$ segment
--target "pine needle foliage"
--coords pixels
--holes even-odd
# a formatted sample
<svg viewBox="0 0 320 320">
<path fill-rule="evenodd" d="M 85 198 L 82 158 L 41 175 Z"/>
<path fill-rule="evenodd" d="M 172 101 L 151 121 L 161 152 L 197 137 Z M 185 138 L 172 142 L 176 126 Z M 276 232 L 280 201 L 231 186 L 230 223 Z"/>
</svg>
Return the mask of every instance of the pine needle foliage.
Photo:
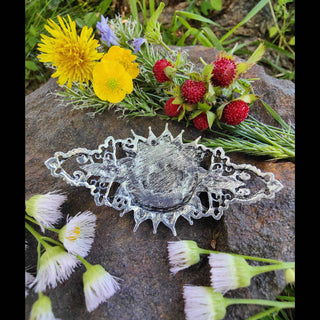
<svg viewBox="0 0 320 320">
<path fill-rule="evenodd" d="M 219 146 L 223 148 L 227 152 L 240 152 L 256 156 L 266 156 L 274 160 L 285 159 L 293 161 L 295 160 L 295 131 L 293 126 L 288 124 L 272 109 L 264 101 L 263 104 L 276 121 L 280 124 L 280 128 L 262 123 L 250 115 L 245 121 L 236 126 L 232 126 L 224 123 L 220 123 L 222 130 L 218 131 L 212 130 L 211 131 L 220 135 L 220 137 L 213 139 L 204 138 L 203 144 L 208 147 L 215 148 Z"/>
</svg>

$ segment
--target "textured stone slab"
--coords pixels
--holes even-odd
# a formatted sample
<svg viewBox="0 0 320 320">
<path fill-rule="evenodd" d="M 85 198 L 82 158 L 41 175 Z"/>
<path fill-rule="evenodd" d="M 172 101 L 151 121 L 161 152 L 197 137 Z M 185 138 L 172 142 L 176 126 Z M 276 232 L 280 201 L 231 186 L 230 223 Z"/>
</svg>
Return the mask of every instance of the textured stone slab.
<svg viewBox="0 0 320 320">
<path fill-rule="evenodd" d="M 26 97 L 25 132 L 26 137 L 25 172 L 26 199 L 35 194 L 59 189 L 67 194 L 68 199 L 62 208 L 64 214 L 74 215 L 81 211 L 90 210 L 97 215 L 96 237 L 90 253 L 87 258 L 89 262 L 102 264 L 110 273 L 122 279 L 120 292 L 114 296 L 91 313 L 87 313 L 85 308 L 82 281 L 83 266 L 79 267 L 66 282 L 54 289 L 45 291 L 52 299 L 55 316 L 62 319 L 104 319 L 121 320 L 184 319 L 182 289 L 184 284 L 210 285 L 210 275 L 207 257 L 201 258 L 200 263 L 174 276 L 170 275 L 167 254 L 167 241 L 182 239 L 196 240 L 204 248 L 210 248 L 211 240 L 216 239 L 216 250 L 259 256 L 290 261 L 294 261 L 294 183 L 295 165 L 290 162 L 273 162 L 234 153 L 228 155 L 233 163 L 250 163 L 265 172 L 272 172 L 284 187 L 272 200 L 264 200 L 252 205 L 234 204 L 226 210 L 222 219 L 217 221 L 209 217 L 194 221 L 193 227 L 183 218 L 178 219 L 176 226 L 178 236 L 174 237 L 168 228 L 160 224 L 157 232 L 154 236 L 151 220 L 142 223 L 136 233 L 132 231 L 135 224 L 132 213 L 126 213 L 121 219 L 118 211 L 105 206 L 97 207 L 89 191 L 83 187 L 71 187 L 60 179 L 52 177 L 44 162 L 57 151 L 66 152 L 76 147 L 95 148 L 111 135 L 119 140 L 132 136 L 131 128 L 139 135 L 147 136 L 149 125 L 157 137 L 163 132 L 166 123 L 158 118 L 137 118 L 133 120 L 120 119 L 111 109 L 91 119 L 84 111 L 74 110 L 49 93 L 58 89 L 55 79 L 51 79 L 43 86 Z M 265 93 L 264 100 L 268 103 L 287 120 L 294 121 L 294 84 L 289 81 L 275 79 L 266 75 L 261 67 L 253 67 L 247 77 L 260 77 L 261 84 L 254 86 L 257 94 Z M 227 293 L 228 296 L 264 298 L 273 298 L 280 293 L 285 284 L 281 271 L 255 277 L 250 287 Z M 218 52 L 212 48 L 188 47 L 190 59 L 197 63 L 199 55 L 209 63 Z M 229 306 L 226 319 L 244 319 L 258 310 L 244 306 Z M 36 269 L 36 245 L 30 234 L 25 234 L 30 247 L 26 253 L 26 266 L 31 266 L 31 271 Z M 273 123 L 258 102 L 251 108 L 265 123 Z M 194 128 L 189 126 L 184 133 L 184 139 L 196 139 L 201 133 Z M 175 138 L 184 127 L 182 123 L 169 122 L 169 128 Z M 30 312 L 31 305 L 36 299 L 36 294 L 30 293 L 26 300 L 26 320 Z M 207 133 L 203 133 L 207 137 L 213 137 Z"/>
</svg>

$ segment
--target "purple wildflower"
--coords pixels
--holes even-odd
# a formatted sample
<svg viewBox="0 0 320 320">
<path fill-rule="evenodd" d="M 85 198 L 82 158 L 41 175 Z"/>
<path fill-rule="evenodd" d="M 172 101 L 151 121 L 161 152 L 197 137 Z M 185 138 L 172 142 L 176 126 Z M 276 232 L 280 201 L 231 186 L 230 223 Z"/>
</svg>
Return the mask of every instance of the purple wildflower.
<svg viewBox="0 0 320 320">
<path fill-rule="evenodd" d="M 103 15 L 101 15 L 101 22 L 97 22 L 96 28 L 101 32 L 101 39 L 104 41 L 106 41 L 108 46 L 115 45 L 119 46 L 118 39 L 111 28 L 110 27 L 107 23 L 108 21 L 108 17 L 106 18 L 105 19 Z"/>
<path fill-rule="evenodd" d="M 143 38 L 134 38 L 133 42 L 132 43 L 133 46 L 135 47 L 134 52 L 135 53 L 136 53 L 140 50 L 140 46 L 145 42 L 147 41 Z"/>
</svg>

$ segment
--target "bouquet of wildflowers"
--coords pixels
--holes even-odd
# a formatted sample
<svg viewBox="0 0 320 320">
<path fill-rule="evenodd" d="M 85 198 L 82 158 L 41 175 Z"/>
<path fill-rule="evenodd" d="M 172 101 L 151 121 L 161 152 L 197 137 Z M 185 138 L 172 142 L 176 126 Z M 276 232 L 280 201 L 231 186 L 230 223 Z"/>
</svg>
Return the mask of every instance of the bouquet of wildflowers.
<svg viewBox="0 0 320 320">
<path fill-rule="evenodd" d="M 140 116 L 158 116 L 163 118 L 185 122 L 187 126 L 191 124 L 201 131 L 214 127 L 229 131 L 230 126 L 243 129 L 242 125 L 249 116 L 250 105 L 259 98 L 253 91 L 251 83 L 255 79 L 245 79 L 241 76 L 262 58 L 265 48 L 261 43 L 246 62 L 236 62 L 231 52 L 221 52 L 215 61 L 206 62 L 201 59 L 203 66 L 202 70 L 195 70 L 194 65 L 188 61 L 186 53 L 170 49 L 162 40 L 158 19 L 165 4 L 161 3 L 145 27 L 131 17 L 124 19 L 120 16 L 110 20 L 102 16 L 96 27 L 98 42 L 92 28 L 83 27 L 79 36 L 75 23 L 69 16 L 65 19 L 58 16 L 59 25 L 50 19 L 45 27 L 51 36 L 43 35 L 38 48 L 41 53 L 38 58 L 55 69 L 52 77 L 58 77 L 58 83 L 67 90 L 57 93 L 78 109 L 91 108 L 94 114 L 113 107 L 117 111 L 121 111 L 123 116 L 135 117 Z M 275 158 L 294 157 L 293 130 L 291 126 L 284 127 L 280 132 L 269 126 L 264 126 L 263 131 L 267 128 L 275 135 L 271 145 L 277 150 L 273 154 L 263 145 L 254 149 L 266 149 L 268 154 Z M 262 124 L 251 118 L 256 127 Z M 214 144 L 209 140 L 208 146 Z M 282 143 L 288 143 L 284 148 Z"/>
</svg>

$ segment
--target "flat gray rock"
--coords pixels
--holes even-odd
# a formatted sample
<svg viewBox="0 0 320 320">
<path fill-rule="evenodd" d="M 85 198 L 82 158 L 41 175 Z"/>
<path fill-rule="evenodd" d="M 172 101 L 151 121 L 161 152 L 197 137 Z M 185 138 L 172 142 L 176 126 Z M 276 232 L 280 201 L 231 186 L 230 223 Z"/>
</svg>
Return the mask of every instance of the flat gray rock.
<svg viewBox="0 0 320 320">
<path fill-rule="evenodd" d="M 34 194 L 43 193 L 59 189 L 67 194 L 68 199 L 61 208 L 65 216 L 73 216 L 79 212 L 90 210 L 98 217 L 95 240 L 87 259 L 91 264 L 100 264 L 113 275 L 121 278 L 121 290 L 91 313 L 86 312 L 83 292 L 82 275 L 85 270 L 84 266 L 78 267 L 68 280 L 58 286 L 45 292 L 52 300 L 54 313 L 57 318 L 82 320 L 87 319 L 138 320 L 168 319 L 181 320 L 185 318 L 182 291 L 183 285 L 188 284 L 210 286 L 210 272 L 207 257 L 203 256 L 198 264 L 178 273 L 174 276 L 170 274 L 167 253 L 167 241 L 183 239 L 195 240 L 201 247 L 210 249 L 212 240 L 215 240 L 216 250 L 288 261 L 294 261 L 295 226 L 294 221 L 294 191 L 295 165 L 289 161 L 274 162 L 234 153 L 228 155 L 233 163 L 246 163 L 254 165 L 264 172 L 273 172 L 275 176 L 285 187 L 271 200 L 266 199 L 251 205 L 233 204 L 226 210 L 221 220 L 217 221 L 211 217 L 195 220 L 192 226 L 183 218 L 178 219 L 176 226 L 178 236 L 174 237 L 168 228 L 161 224 L 154 235 L 151 220 L 143 222 L 134 234 L 133 230 L 135 223 L 131 211 L 120 217 L 118 211 L 105 206 L 96 206 L 93 198 L 85 187 L 72 187 L 62 180 L 52 176 L 43 162 L 59 151 L 66 152 L 77 147 L 96 149 L 109 135 L 117 139 L 124 139 L 132 136 L 131 129 L 137 134 L 147 137 L 149 125 L 157 137 L 163 132 L 166 122 L 156 117 L 150 118 L 120 119 L 116 113 L 110 110 L 91 118 L 84 111 L 74 110 L 52 94 L 59 88 L 55 79 L 50 79 L 47 83 L 26 97 L 25 132 L 26 147 L 25 162 L 25 192 L 26 200 Z M 262 67 L 254 66 L 245 77 L 260 77 L 254 85 L 255 93 L 263 97 L 285 120 L 294 122 L 294 84 L 286 80 L 279 80 L 266 75 Z M 282 270 L 254 277 L 250 287 L 232 291 L 226 294 L 229 297 L 273 299 L 282 291 L 285 284 Z M 185 48 L 188 52 L 191 61 L 198 64 L 200 55 L 206 62 L 212 62 L 218 52 L 214 49 L 194 46 Z M 225 319 L 244 319 L 262 309 L 256 307 L 238 306 L 229 306 Z M 184 138 L 189 140 L 196 138 L 202 134 L 193 127 L 184 128 L 184 124 L 170 121 L 169 129 L 175 138 L 185 128 Z M 31 266 L 30 271 L 36 271 L 36 244 L 31 235 L 26 232 L 29 247 L 26 251 L 26 266 Z M 266 113 L 262 104 L 256 101 L 251 109 L 253 115 L 266 123 L 274 123 L 270 116 Z M 38 297 L 31 290 L 26 300 L 26 320 L 28 317 L 33 303 Z M 204 137 L 213 137 L 208 133 L 202 133 Z"/>
</svg>

